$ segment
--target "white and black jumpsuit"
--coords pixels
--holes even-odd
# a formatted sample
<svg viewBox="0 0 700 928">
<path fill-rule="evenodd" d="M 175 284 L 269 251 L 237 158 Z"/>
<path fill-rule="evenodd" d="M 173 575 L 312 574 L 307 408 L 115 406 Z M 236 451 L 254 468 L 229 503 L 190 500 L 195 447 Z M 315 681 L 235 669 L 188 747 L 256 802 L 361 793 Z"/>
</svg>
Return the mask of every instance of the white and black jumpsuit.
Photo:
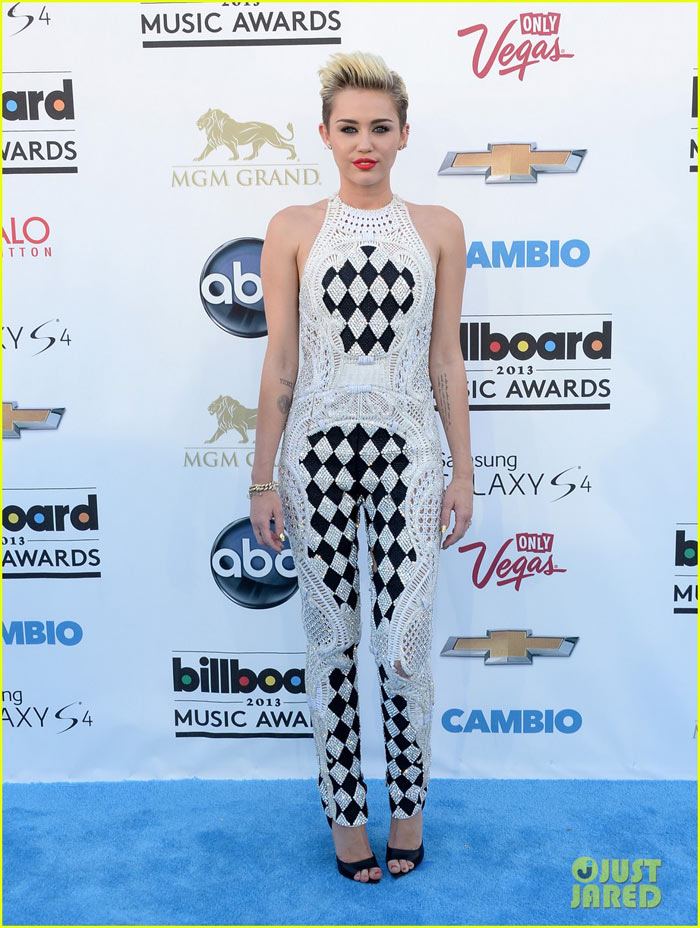
<svg viewBox="0 0 700 928">
<path fill-rule="evenodd" d="M 306 686 L 319 765 L 318 783 L 326 817 L 343 825 L 357 826 L 367 822 L 366 786 L 361 770 L 356 654 L 361 632 L 358 550 L 359 513 L 364 512 L 371 583 L 371 652 L 376 660 L 381 691 L 386 770 L 391 816 L 409 818 L 424 806 L 429 777 L 431 719 L 434 695 L 431 661 L 432 616 L 441 541 L 440 518 L 444 487 L 442 455 L 428 369 L 435 282 L 432 260 L 400 196 L 378 210 L 349 207 L 336 193 L 328 199 L 324 222 L 312 246 L 299 287 L 299 371 L 281 446 L 278 473 L 283 513 L 297 572 L 307 644 Z"/>
</svg>

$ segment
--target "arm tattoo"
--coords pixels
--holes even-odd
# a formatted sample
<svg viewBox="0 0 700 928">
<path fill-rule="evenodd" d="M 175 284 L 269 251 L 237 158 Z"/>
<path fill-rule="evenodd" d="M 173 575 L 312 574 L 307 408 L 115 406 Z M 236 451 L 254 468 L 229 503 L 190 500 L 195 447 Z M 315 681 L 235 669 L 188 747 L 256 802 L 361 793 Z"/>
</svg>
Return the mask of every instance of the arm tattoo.
<svg viewBox="0 0 700 928">
<path fill-rule="evenodd" d="M 448 379 L 447 374 L 443 372 L 438 375 L 438 405 L 446 429 L 452 423 L 450 403 L 448 391 Z"/>
<path fill-rule="evenodd" d="M 284 393 L 277 398 L 277 407 L 286 419 L 291 406 L 291 398 Z M 279 379 L 281 383 L 291 388 L 293 392 L 294 387 L 294 383 L 287 379 L 280 377 Z"/>
</svg>

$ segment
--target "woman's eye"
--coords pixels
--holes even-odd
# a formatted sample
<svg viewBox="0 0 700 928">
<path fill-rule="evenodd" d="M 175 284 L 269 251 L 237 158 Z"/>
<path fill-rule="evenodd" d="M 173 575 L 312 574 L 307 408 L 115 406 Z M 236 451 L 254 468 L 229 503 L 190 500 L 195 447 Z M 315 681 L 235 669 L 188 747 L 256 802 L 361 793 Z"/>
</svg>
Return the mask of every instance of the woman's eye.
<svg viewBox="0 0 700 928">
<path fill-rule="evenodd" d="M 382 130 L 382 134 L 391 130 L 388 126 L 377 126 L 376 129 Z M 346 130 L 350 130 L 355 131 L 355 127 L 347 126 L 340 130 L 342 132 L 346 132 Z"/>
</svg>

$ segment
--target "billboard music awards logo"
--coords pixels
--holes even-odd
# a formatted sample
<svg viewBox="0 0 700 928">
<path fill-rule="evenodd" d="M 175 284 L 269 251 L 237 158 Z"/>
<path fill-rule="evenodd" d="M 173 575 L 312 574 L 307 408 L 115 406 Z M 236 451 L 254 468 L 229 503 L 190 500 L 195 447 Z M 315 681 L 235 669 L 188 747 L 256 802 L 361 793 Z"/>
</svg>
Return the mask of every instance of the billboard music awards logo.
<svg viewBox="0 0 700 928">
<path fill-rule="evenodd" d="M 101 562 L 99 544 L 98 496 L 95 488 L 27 488 L 5 488 L 3 495 L 4 502 L 2 514 L 3 530 L 3 578 L 18 580 L 67 578 L 82 579 L 101 577 Z"/>
<path fill-rule="evenodd" d="M 320 167 L 318 163 L 301 162 L 297 152 L 294 127 L 290 121 L 283 130 L 263 120 L 236 120 L 236 114 L 217 107 L 206 110 L 196 120 L 196 127 L 204 141 L 204 146 L 192 159 L 193 165 L 172 165 L 171 188 L 199 188 L 220 187 L 224 188 L 285 187 L 303 188 L 320 184 Z M 234 163 L 254 161 L 254 165 Z M 205 162 L 202 167 L 194 166 L 198 162 Z"/>
<path fill-rule="evenodd" d="M 49 240 L 51 232 L 48 221 L 44 217 L 35 215 L 26 217 L 9 216 L 2 226 L 3 258 L 21 259 L 26 258 L 49 258 L 53 256 L 52 246 Z"/>
<path fill-rule="evenodd" d="M 267 334 L 260 268 L 260 262 L 263 240 L 250 237 L 242 237 L 228 242 L 220 246 L 207 258 L 201 273 L 199 287 L 202 303 L 211 320 L 227 333 L 244 338 L 259 338 Z"/>
<path fill-rule="evenodd" d="M 679 523 L 675 531 L 675 550 L 674 565 L 676 578 L 687 578 L 689 582 L 675 580 L 673 586 L 673 614 L 691 614 L 696 615 L 698 610 L 697 605 L 698 592 L 697 581 L 697 523 L 693 522 Z M 692 526 L 692 536 L 688 526 Z"/>
<path fill-rule="evenodd" d="M 528 67 L 544 62 L 555 63 L 565 58 L 573 58 L 574 54 L 561 48 L 559 44 L 559 33 L 562 14 L 554 12 L 525 12 L 510 20 L 499 34 L 491 32 L 484 22 L 457 29 L 457 36 L 469 39 L 474 49 L 471 62 L 473 75 L 481 79 L 487 77 L 495 67 L 500 76 L 515 74 L 522 82 Z"/>
<path fill-rule="evenodd" d="M 202 445 L 186 447 L 184 453 L 184 468 L 238 468 L 244 465 L 252 468 L 255 450 L 253 434 L 257 426 L 257 407 L 246 407 L 240 401 L 229 395 L 221 394 L 206 407 L 209 415 L 215 419 L 216 425 L 215 431 L 206 439 Z M 227 443 L 214 448 L 207 447 L 223 440 Z"/>
<path fill-rule="evenodd" d="M 74 174 L 78 172 L 75 127 L 74 87 L 72 79 L 58 76 L 72 73 L 68 71 L 24 71 L 3 73 L 3 83 L 6 88 L 3 92 L 3 141 L 2 146 L 3 174 Z"/>
<path fill-rule="evenodd" d="M 194 11 L 147 10 L 140 14 L 140 28 L 143 49 L 229 47 L 257 49 L 261 46 L 278 47 L 281 43 L 286 47 L 297 45 L 306 46 L 311 42 L 315 46 L 340 45 L 342 41 L 340 10 L 294 8 L 290 11 L 272 8 L 266 3 L 251 2 L 246 4 L 220 3 L 220 10 Z M 166 6 L 170 4 L 145 4 L 152 6 Z"/>
<path fill-rule="evenodd" d="M 195 658 L 190 650 L 172 658 L 173 691 L 175 695 L 174 725 L 176 737 L 260 738 L 313 738 L 305 690 L 305 672 L 297 663 L 302 655 L 290 651 L 285 659 L 284 652 L 237 652 L 237 657 L 207 653 Z"/>
<path fill-rule="evenodd" d="M 281 552 L 263 545 L 257 541 L 248 517 L 242 517 L 223 528 L 215 540 L 210 554 L 210 564 L 213 577 L 221 592 L 238 605 L 251 609 L 262 609 L 273 608 L 285 602 L 293 596 L 298 587 L 297 573 L 287 535 Z"/>
<path fill-rule="evenodd" d="M 533 313 L 530 323 L 526 312 L 515 317 L 490 314 L 490 321 L 460 323 L 460 340 L 467 373 L 471 410 L 535 411 L 574 410 L 578 411 L 609 410 L 611 393 L 612 323 L 609 313 L 600 313 L 601 321 L 596 327 L 590 314 L 582 314 L 580 327 L 573 323 L 574 313 Z M 555 321 L 555 326 L 549 327 L 542 320 L 548 316 Z M 562 318 L 562 325 L 555 328 L 557 318 Z"/>
</svg>

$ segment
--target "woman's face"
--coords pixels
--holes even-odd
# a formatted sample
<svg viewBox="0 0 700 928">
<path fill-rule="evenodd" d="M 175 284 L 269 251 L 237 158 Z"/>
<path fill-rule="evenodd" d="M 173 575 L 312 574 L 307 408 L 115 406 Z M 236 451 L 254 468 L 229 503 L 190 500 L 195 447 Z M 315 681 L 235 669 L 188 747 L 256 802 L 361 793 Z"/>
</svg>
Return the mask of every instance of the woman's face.
<svg viewBox="0 0 700 928">
<path fill-rule="evenodd" d="M 408 135 L 408 123 L 400 132 L 398 116 L 391 97 L 383 91 L 347 88 L 335 94 L 329 122 L 329 132 L 322 123 L 318 128 L 325 143 L 331 145 L 335 161 L 342 178 L 352 183 L 370 186 L 387 181 L 399 147 L 405 145 Z M 375 162 L 371 167 L 361 166 L 362 159 Z"/>
</svg>

